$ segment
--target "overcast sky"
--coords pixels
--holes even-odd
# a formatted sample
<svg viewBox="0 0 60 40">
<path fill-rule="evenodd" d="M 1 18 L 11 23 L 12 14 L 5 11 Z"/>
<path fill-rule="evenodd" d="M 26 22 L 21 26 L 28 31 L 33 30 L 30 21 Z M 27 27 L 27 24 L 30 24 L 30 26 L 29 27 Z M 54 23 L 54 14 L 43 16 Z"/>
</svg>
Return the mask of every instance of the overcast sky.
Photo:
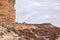
<svg viewBox="0 0 60 40">
<path fill-rule="evenodd" d="M 60 0 L 16 0 L 16 6 L 15 4 L 16 12 L 16 20 L 14 21 L 20 22 L 33 23 L 39 23 L 37 24 L 48 22 L 49 24 L 49 22 L 55 25 L 60 26 Z"/>
</svg>

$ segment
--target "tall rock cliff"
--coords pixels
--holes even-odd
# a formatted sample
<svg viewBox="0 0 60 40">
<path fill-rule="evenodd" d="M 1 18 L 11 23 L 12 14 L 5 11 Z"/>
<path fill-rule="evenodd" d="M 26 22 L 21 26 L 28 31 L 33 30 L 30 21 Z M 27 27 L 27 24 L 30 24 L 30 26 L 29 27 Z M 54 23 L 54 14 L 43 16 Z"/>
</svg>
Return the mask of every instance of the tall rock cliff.
<svg viewBox="0 0 60 40">
<path fill-rule="evenodd" d="M 5 23 L 13 23 L 15 19 L 15 9 L 14 8 L 15 0 L 0 0 L 0 21 L 2 24 Z"/>
</svg>

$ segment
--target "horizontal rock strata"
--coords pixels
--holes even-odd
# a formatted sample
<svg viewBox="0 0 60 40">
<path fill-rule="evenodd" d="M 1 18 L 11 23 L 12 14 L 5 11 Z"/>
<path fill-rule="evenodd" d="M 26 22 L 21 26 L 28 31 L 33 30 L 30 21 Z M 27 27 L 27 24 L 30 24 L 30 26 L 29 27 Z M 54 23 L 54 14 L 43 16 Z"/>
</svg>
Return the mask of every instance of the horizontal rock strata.
<svg viewBox="0 0 60 40">
<path fill-rule="evenodd" d="M 0 0 L 0 23 L 4 24 L 3 23 L 3 22 L 8 23 L 13 23 L 15 19 L 15 9 L 14 8 L 15 0 Z"/>
</svg>

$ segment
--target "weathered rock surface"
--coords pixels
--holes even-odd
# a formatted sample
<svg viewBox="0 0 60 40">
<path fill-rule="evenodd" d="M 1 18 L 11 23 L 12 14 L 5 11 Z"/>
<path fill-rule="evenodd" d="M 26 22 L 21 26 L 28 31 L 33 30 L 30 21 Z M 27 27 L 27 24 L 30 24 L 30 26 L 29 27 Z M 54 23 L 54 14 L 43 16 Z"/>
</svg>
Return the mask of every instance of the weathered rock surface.
<svg viewBox="0 0 60 40">
<path fill-rule="evenodd" d="M 59 38 L 60 38 L 60 28 L 53 26 L 53 25 L 39 24 L 39 27 L 38 24 L 22 24 L 20 23 L 20 26 L 19 23 L 18 24 L 10 25 L 10 24 L 5 24 L 5 25 L 0 26 L 0 40 L 60 40 Z M 32 26 L 32 27 L 31 26 Z M 52 26 L 52 27 L 51 27 Z M 31 27 L 31 28 L 30 28 Z"/>
<path fill-rule="evenodd" d="M 48 23 L 38 24 L 34 24 L 20 23 L 14 22 L 15 18 L 15 9 L 14 8 L 15 0 L 0 0 L 0 40 L 60 40 L 60 28 L 57 27 L 52 25 L 53 24 Z"/>
<path fill-rule="evenodd" d="M 15 19 L 15 9 L 14 8 L 15 0 L 0 0 L 0 23 L 3 23 L 1 24 L 6 23 L 13 23 Z"/>
</svg>

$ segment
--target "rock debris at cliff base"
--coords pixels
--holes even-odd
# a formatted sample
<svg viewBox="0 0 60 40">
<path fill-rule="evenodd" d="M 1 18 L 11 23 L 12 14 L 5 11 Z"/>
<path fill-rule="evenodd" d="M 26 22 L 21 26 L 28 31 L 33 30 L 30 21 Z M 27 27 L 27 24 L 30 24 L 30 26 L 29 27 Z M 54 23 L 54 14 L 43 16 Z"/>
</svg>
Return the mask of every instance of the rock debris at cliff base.
<svg viewBox="0 0 60 40">
<path fill-rule="evenodd" d="M 60 29 L 58 27 L 55 27 L 53 26 L 53 27 L 49 27 L 53 25 L 47 25 L 45 24 L 44 26 L 43 24 L 40 24 L 40 27 L 36 26 L 37 24 L 34 26 L 35 28 L 31 27 L 31 28 L 27 28 L 34 25 L 29 24 L 20 24 L 20 26 L 17 25 L 17 26 L 15 26 L 16 24 L 13 25 L 10 25 L 11 24 L 7 25 L 7 24 L 3 25 L 0 26 L 0 40 L 57 40 L 57 39 L 60 40 L 59 38 L 60 38 Z M 24 29 L 23 26 L 26 26 Z M 21 27 L 20 27 L 21 26 Z"/>
</svg>

